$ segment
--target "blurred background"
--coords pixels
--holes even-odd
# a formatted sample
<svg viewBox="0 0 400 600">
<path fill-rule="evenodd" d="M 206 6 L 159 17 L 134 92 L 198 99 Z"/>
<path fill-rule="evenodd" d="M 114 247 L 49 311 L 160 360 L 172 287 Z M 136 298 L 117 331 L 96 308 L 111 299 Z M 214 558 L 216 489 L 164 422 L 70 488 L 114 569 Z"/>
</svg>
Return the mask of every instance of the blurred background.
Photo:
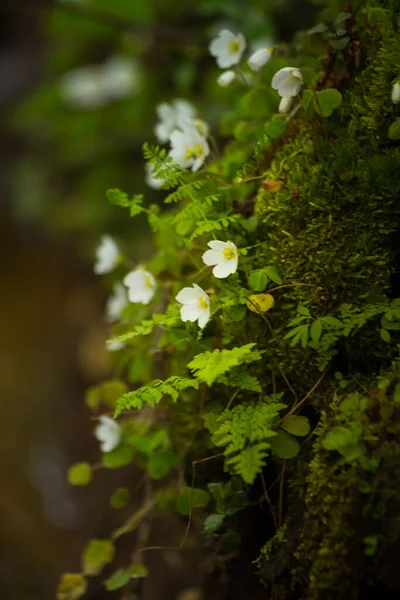
<svg viewBox="0 0 400 600">
<path fill-rule="evenodd" d="M 243 31 L 252 48 L 290 40 L 295 32 L 312 24 L 314 7 L 305 0 L 194 0 L 184 3 L 173 0 L 24 0 L 6 2 L 0 6 L 0 250 L 1 272 L 0 317 L 0 388 L 2 416 L 0 426 L 0 598 L 6 600 L 52 600 L 61 572 L 79 570 L 79 556 L 89 537 L 103 537 L 124 518 L 108 504 L 114 487 L 131 482 L 135 475 L 129 468 L 98 473 L 90 488 L 71 488 L 65 479 L 68 465 L 79 460 L 97 461 L 99 453 L 89 412 L 84 403 L 85 389 L 111 375 L 113 355 L 105 350 L 104 302 L 110 290 L 93 273 L 94 253 L 102 233 L 112 234 L 135 262 L 148 257 L 152 249 L 150 233 L 140 221 L 129 222 L 124 211 L 107 203 L 104 191 L 117 186 L 130 194 L 144 192 L 147 201 L 162 203 L 162 193 L 147 187 L 141 150 L 144 140 L 154 143 L 155 105 L 179 97 L 192 101 L 219 138 L 217 124 L 224 111 L 228 113 L 233 94 L 215 84 L 220 72 L 207 49 L 210 40 L 223 27 Z M 153 552 L 148 562 L 153 574 L 145 584 L 146 600 L 201 600 L 199 561 L 205 559 L 199 541 L 189 536 L 184 552 Z M 149 543 L 171 543 L 171 537 L 179 544 L 186 522 L 163 520 L 155 526 Z M 84 598 L 105 598 L 99 582 L 94 582 Z"/>
</svg>

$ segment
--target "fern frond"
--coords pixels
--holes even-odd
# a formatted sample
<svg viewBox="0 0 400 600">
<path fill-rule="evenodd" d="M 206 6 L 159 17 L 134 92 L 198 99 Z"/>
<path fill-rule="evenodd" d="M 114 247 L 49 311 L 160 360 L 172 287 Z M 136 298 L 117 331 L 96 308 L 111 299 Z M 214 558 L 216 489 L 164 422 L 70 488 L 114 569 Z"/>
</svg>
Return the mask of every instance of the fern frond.
<svg viewBox="0 0 400 600">
<path fill-rule="evenodd" d="M 170 328 L 172 328 L 180 323 L 179 312 L 179 308 L 175 306 L 170 305 L 166 313 L 162 314 L 154 314 L 150 319 L 144 320 L 134 327 L 134 329 L 111 339 L 109 342 L 124 342 L 141 335 L 148 335 L 153 331 L 155 327 L 160 326 Z"/>
<path fill-rule="evenodd" d="M 265 442 L 248 447 L 239 454 L 227 460 L 227 463 L 233 466 L 237 474 L 241 476 L 244 482 L 251 485 L 266 463 L 266 459 L 270 445 Z"/>
<path fill-rule="evenodd" d="M 132 408 L 142 409 L 145 402 L 152 408 L 161 401 L 162 397 L 166 395 L 170 396 L 173 402 L 177 401 L 181 392 L 189 388 L 198 389 L 199 385 L 199 381 L 195 379 L 183 378 L 177 376 L 173 376 L 165 380 L 153 380 L 149 385 L 141 387 L 131 392 L 124 394 L 117 402 L 115 416 L 117 416 L 124 410 Z"/>
<path fill-rule="evenodd" d="M 188 364 L 188 368 L 192 371 L 199 380 L 205 382 L 209 387 L 222 375 L 229 371 L 229 370 L 242 364 L 247 364 L 255 361 L 261 358 L 261 352 L 254 350 L 255 344 L 251 343 L 246 345 L 229 350 L 225 349 L 221 350 L 207 351 L 194 357 L 192 361 Z"/>
</svg>

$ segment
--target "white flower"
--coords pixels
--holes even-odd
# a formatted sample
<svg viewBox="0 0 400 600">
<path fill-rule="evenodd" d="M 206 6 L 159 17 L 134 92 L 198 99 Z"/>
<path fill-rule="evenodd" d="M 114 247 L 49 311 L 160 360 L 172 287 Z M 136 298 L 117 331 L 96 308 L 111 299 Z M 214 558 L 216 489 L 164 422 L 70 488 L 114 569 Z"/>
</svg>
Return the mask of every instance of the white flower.
<svg viewBox="0 0 400 600">
<path fill-rule="evenodd" d="M 125 342 L 121 341 L 107 341 L 106 344 L 106 349 L 111 352 L 117 351 L 125 347 Z"/>
<path fill-rule="evenodd" d="M 225 29 L 219 32 L 218 36 L 210 43 L 209 48 L 210 54 L 216 58 L 217 65 L 221 68 L 228 68 L 236 64 L 240 61 L 246 46 L 244 35 L 240 33 L 236 36 L 230 31 Z"/>
<path fill-rule="evenodd" d="M 106 305 L 106 320 L 109 322 L 113 322 L 119 320 L 122 312 L 128 302 L 127 294 L 125 288 L 120 284 L 118 283 L 114 285 L 114 290 L 112 295 L 108 299 Z"/>
<path fill-rule="evenodd" d="M 270 59 L 272 57 L 273 51 L 271 48 L 264 48 L 258 50 L 251 55 L 247 62 L 250 68 L 254 71 L 259 71 Z"/>
<path fill-rule="evenodd" d="M 130 302 L 135 303 L 141 303 L 147 305 L 152 299 L 154 295 L 156 287 L 156 282 L 154 276 L 149 272 L 141 268 L 137 268 L 126 275 L 124 279 L 124 283 L 128 289 L 128 297 Z"/>
<path fill-rule="evenodd" d="M 193 124 L 196 129 L 201 136 L 205 138 L 207 138 L 209 134 L 210 130 L 210 129 L 209 125 L 203 120 L 197 118 L 193 120 Z"/>
<path fill-rule="evenodd" d="M 235 80 L 236 76 L 235 72 L 231 70 L 229 70 L 224 72 L 218 77 L 217 82 L 221 87 L 227 87 Z"/>
<path fill-rule="evenodd" d="M 137 89 L 139 82 L 139 73 L 137 65 L 133 59 L 121 56 L 112 57 L 101 67 L 100 74 L 101 88 L 103 96 L 107 100 L 121 99 L 129 96 Z"/>
<path fill-rule="evenodd" d="M 169 155 L 173 160 L 173 162 L 183 168 L 191 168 L 194 173 L 196 171 L 201 167 L 209 153 L 210 152 L 208 144 L 203 136 L 199 134 L 199 133 L 195 127 L 188 127 L 182 131 L 177 130 L 172 133 L 170 138 L 171 144 L 171 148 Z"/>
<path fill-rule="evenodd" d="M 210 301 L 209 297 L 203 289 L 196 284 L 192 284 L 192 288 L 188 287 L 182 289 L 176 296 L 176 300 L 183 305 L 180 310 L 181 317 L 184 322 L 188 321 L 193 322 L 197 320 L 200 328 L 204 328 L 210 318 Z"/>
<path fill-rule="evenodd" d="M 154 175 L 155 167 L 154 163 L 150 165 L 146 163 L 145 168 L 145 181 L 148 186 L 152 188 L 157 190 L 161 189 L 162 186 L 165 181 L 165 179 L 163 178 L 159 178 Z"/>
<path fill-rule="evenodd" d="M 282 97 L 278 109 L 279 113 L 283 114 L 288 113 L 293 103 L 294 98 L 292 97 Z"/>
<path fill-rule="evenodd" d="M 80 108 L 93 108 L 101 106 L 105 103 L 102 93 L 98 70 L 97 66 L 89 66 L 76 69 L 64 75 L 60 84 L 60 91 L 63 98 L 66 102 L 72 106 Z"/>
<path fill-rule="evenodd" d="M 113 270 L 118 264 L 120 255 L 118 247 L 113 239 L 109 235 L 105 235 L 101 238 L 101 242 L 96 251 L 96 261 L 94 267 L 94 272 L 99 275 L 107 273 Z"/>
<path fill-rule="evenodd" d="M 301 73 L 299 69 L 290 67 L 286 67 L 279 70 L 274 76 L 271 83 L 273 89 L 277 90 L 280 96 L 286 98 L 296 96 L 299 92 L 303 83 L 303 78 Z"/>
<path fill-rule="evenodd" d="M 396 104 L 400 103 L 400 82 L 397 82 L 393 85 L 391 97 L 393 103 Z"/>
<path fill-rule="evenodd" d="M 231 241 L 225 242 L 216 240 L 208 243 L 208 245 L 211 249 L 205 252 L 202 257 L 204 263 L 209 266 L 215 265 L 213 273 L 216 278 L 223 279 L 236 272 L 238 265 L 238 253 L 236 245 Z"/>
<path fill-rule="evenodd" d="M 160 121 L 156 126 L 154 132 L 159 142 L 164 143 L 168 141 L 171 135 L 176 129 L 181 128 L 181 124 L 187 120 L 192 121 L 195 117 L 195 109 L 193 105 L 185 100 L 177 99 L 170 104 L 164 102 L 156 107 L 156 112 L 160 120 Z"/>
<path fill-rule="evenodd" d="M 100 443 L 100 448 L 103 453 L 111 452 L 113 450 L 119 445 L 121 438 L 121 431 L 118 422 L 111 418 L 105 416 L 101 416 L 99 420 L 100 422 L 97 426 L 95 430 L 95 436 Z"/>
</svg>

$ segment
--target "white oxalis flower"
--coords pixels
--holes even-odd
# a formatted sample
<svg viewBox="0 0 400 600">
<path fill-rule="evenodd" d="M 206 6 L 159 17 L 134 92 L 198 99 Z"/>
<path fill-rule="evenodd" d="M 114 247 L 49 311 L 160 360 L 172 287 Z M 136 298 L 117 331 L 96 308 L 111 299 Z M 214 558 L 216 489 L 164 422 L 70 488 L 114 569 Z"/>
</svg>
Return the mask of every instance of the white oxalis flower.
<svg viewBox="0 0 400 600">
<path fill-rule="evenodd" d="M 209 266 L 214 266 L 213 273 L 216 278 L 223 279 L 236 272 L 238 265 L 238 251 L 236 245 L 230 241 L 226 242 L 215 240 L 208 243 L 210 250 L 208 250 L 203 254 L 202 259 L 205 264 Z"/>
<path fill-rule="evenodd" d="M 128 297 L 130 302 L 135 303 L 139 303 L 147 305 L 152 299 L 155 293 L 156 283 L 154 276 L 149 272 L 141 268 L 137 268 L 126 275 L 123 282 L 128 289 Z"/>
<path fill-rule="evenodd" d="M 197 171 L 202 165 L 209 154 L 210 150 L 207 142 L 203 136 L 198 131 L 195 127 L 188 127 L 181 131 L 176 130 L 170 136 L 171 148 L 169 155 L 173 160 L 173 162 L 183 169 L 191 168 L 193 172 Z"/>
<path fill-rule="evenodd" d="M 176 300 L 183 305 L 180 310 L 181 317 L 184 322 L 188 321 L 193 322 L 198 321 L 199 328 L 204 328 L 210 318 L 210 301 L 209 297 L 203 289 L 196 284 L 192 284 L 192 287 L 183 288 L 176 296 Z"/>
<path fill-rule="evenodd" d="M 234 35 L 231 31 L 225 29 L 220 31 L 217 37 L 210 43 L 209 48 L 210 54 L 216 58 L 217 65 L 221 68 L 228 68 L 236 64 L 240 61 L 246 46 L 246 42 L 243 34 Z"/>
<path fill-rule="evenodd" d="M 113 270 L 118 264 L 120 255 L 118 247 L 112 237 L 108 235 L 104 235 L 101 239 L 101 242 L 96 251 L 96 261 L 94 265 L 94 272 L 99 275 L 107 273 Z"/>
<path fill-rule="evenodd" d="M 291 67 L 286 67 L 279 70 L 273 77 L 271 84 L 273 89 L 277 90 L 280 96 L 285 98 L 294 97 L 299 93 L 303 83 L 303 78 L 299 69 Z"/>
<path fill-rule="evenodd" d="M 224 72 L 218 77 L 217 82 L 221 87 L 227 87 L 234 81 L 236 77 L 236 73 L 231 70 L 229 70 Z"/>
<path fill-rule="evenodd" d="M 187 121 L 192 121 L 195 119 L 196 113 L 194 106 L 186 100 L 176 99 L 171 104 L 165 103 L 159 104 L 156 108 L 156 112 L 159 119 L 160 120 L 155 127 L 154 133 L 160 143 L 166 143 L 169 139 L 172 133 L 177 129 L 181 128 L 183 123 Z"/>
<path fill-rule="evenodd" d="M 282 97 L 278 109 L 279 113 L 283 114 L 288 113 L 293 103 L 294 98 L 292 97 Z"/>
<path fill-rule="evenodd" d="M 273 52 L 272 48 L 262 48 L 253 53 L 247 61 L 250 68 L 254 71 L 258 71 L 269 61 L 272 56 Z"/>
<path fill-rule="evenodd" d="M 395 82 L 397 83 L 394 83 L 392 90 L 391 98 L 393 103 L 396 104 L 400 103 L 400 82 Z"/>
<path fill-rule="evenodd" d="M 100 448 L 103 453 L 111 452 L 113 450 L 119 445 L 121 438 L 121 430 L 118 422 L 111 418 L 105 416 L 101 416 L 99 420 L 100 422 L 97 426 L 95 430 L 95 436 L 100 443 Z"/>
<path fill-rule="evenodd" d="M 127 294 L 125 289 L 123 285 L 118 283 L 114 285 L 113 293 L 108 299 L 106 305 L 106 320 L 109 322 L 113 322 L 119 320 L 122 312 L 128 302 Z"/>
<path fill-rule="evenodd" d="M 139 70 L 136 62 L 131 58 L 120 56 L 114 56 L 109 59 L 102 66 L 100 73 L 102 93 L 105 99 L 110 100 L 121 99 L 127 97 L 137 89 L 139 84 Z"/>
</svg>

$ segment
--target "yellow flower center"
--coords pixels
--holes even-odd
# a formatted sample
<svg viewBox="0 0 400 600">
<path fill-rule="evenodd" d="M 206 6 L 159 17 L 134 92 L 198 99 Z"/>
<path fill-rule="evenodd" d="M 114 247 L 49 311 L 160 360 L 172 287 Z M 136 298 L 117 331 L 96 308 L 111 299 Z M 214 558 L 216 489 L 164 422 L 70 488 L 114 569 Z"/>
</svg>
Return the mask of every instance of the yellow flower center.
<svg viewBox="0 0 400 600">
<path fill-rule="evenodd" d="M 208 303 L 206 299 L 205 299 L 201 296 L 199 296 L 198 299 L 199 306 L 203 309 L 208 309 Z"/>
<path fill-rule="evenodd" d="M 235 54 L 239 52 L 240 50 L 240 44 L 239 42 L 235 40 L 231 40 L 228 45 L 228 50 L 231 54 Z"/>
<path fill-rule="evenodd" d="M 227 247 L 223 249 L 222 253 L 225 259 L 230 260 L 235 258 L 236 254 L 234 249 Z"/>
<path fill-rule="evenodd" d="M 291 70 L 289 73 L 290 77 L 292 77 L 294 79 L 300 79 L 300 77 L 296 74 L 294 70 Z"/>
<path fill-rule="evenodd" d="M 196 120 L 195 125 L 196 129 L 200 135 L 204 136 L 206 132 L 206 130 L 204 124 L 201 120 Z"/>
<path fill-rule="evenodd" d="M 202 158 L 204 155 L 204 150 L 201 144 L 196 144 L 194 145 L 186 148 L 185 157 L 188 161 L 188 159 L 197 158 Z"/>
<path fill-rule="evenodd" d="M 146 276 L 144 280 L 144 283 L 146 287 L 152 290 L 154 287 L 154 285 L 150 277 L 148 276 Z"/>
</svg>

